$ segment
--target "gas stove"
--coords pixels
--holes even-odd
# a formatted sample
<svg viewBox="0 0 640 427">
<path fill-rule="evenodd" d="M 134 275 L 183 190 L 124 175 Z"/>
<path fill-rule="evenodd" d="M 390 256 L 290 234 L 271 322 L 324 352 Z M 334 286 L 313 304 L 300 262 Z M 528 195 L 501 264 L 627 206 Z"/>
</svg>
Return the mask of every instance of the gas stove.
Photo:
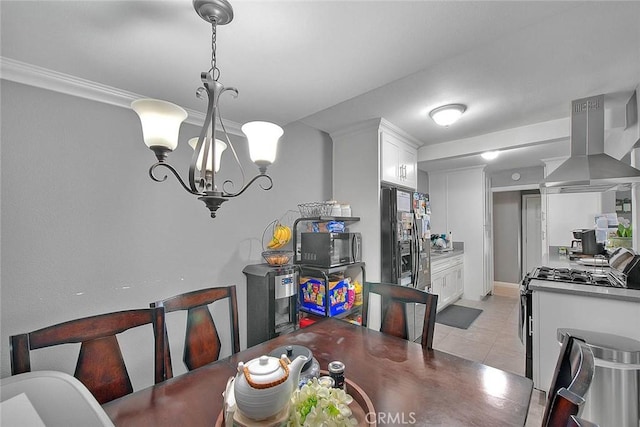
<svg viewBox="0 0 640 427">
<path fill-rule="evenodd" d="M 623 277 L 620 277 L 612 271 L 608 269 L 600 268 L 590 271 L 566 268 L 554 268 L 542 266 L 535 269 L 530 277 L 532 279 L 573 283 L 578 284 L 612 287 L 625 287 L 626 282 Z"/>
</svg>

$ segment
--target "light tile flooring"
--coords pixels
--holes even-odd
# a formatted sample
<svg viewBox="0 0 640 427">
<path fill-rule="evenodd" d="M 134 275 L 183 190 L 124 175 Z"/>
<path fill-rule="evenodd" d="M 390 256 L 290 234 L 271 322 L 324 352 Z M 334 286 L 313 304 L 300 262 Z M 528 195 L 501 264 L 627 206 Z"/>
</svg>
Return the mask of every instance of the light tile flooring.
<svg viewBox="0 0 640 427">
<path fill-rule="evenodd" d="M 524 347 L 518 336 L 519 295 L 516 287 L 509 288 L 497 285 L 494 289 L 494 294 L 481 301 L 476 301 L 461 299 L 454 304 L 483 309 L 480 315 L 467 330 L 460 329 L 436 323 L 434 337 L 434 348 L 494 367 L 524 376 Z M 544 409 L 544 395 L 534 389 L 526 426 L 540 426 Z"/>
</svg>

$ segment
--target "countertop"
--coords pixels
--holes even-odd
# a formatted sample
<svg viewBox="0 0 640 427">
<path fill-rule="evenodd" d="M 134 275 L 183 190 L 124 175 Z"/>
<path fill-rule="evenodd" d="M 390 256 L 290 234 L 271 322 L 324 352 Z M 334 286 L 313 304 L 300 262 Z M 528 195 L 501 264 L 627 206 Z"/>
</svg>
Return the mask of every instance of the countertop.
<svg viewBox="0 0 640 427">
<path fill-rule="evenodd" d="M 535 291 L 540 291 L 582 295 L 603 298 L 616 299 L 640 303 L 640 289 L 631 289 L 589 285 L 564 282 L 559 282 L 533 279 L 530 283 L 530 288 Z M 544 266 L 555 268 L 568 268 L 599 273 L 610 269 L 607 267 L 602 267 L 588 266 L 569 259 L 569 255 L 560 255 L 556 253 L 550 253 L 548 262 Z"/>
<path fill-rule="evenodd" d="M 459 242 L 453 241 L 453 249 L 448 251 L 441 251 L 431 248 L 430 252 L 431 262 L 436 262 L 440 261 L 460 255 L 464 254 L 464 242 Z"/>
<path fill-rule="evenodd" d="M 432 263 L 454 257 L 458 255 L 460 255 L 464 254 L 464 250 L 462 249 L 454 249 L 450 251 L 443 251 L 431 250 L 431 261 Z"/>
<path fill-rule="evenodd" d="M 535 291 L 539 291 L 579 295 L 600 298 L 615 299 L 633 302 L 640 303 L 640 289 L 635 289 L 619 288 L 581 284 L 532 279 L 529 284 L 529 288 Z"/>
</svg>

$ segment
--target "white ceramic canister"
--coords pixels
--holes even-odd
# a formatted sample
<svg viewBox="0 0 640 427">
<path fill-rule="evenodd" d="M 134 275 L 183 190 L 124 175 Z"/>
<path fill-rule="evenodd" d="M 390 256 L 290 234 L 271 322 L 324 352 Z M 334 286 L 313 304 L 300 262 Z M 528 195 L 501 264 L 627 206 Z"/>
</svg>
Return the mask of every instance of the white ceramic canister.
<svg viewBox="0 0 640 427">
<path fill-rule="evenodd" d="M 341 206 L 341 216 L 346 217 L 350 217 L 352 213 L 351 212 L 351 208 L 349 204 L 344 204 L 342 205 Z"/>
</svg>

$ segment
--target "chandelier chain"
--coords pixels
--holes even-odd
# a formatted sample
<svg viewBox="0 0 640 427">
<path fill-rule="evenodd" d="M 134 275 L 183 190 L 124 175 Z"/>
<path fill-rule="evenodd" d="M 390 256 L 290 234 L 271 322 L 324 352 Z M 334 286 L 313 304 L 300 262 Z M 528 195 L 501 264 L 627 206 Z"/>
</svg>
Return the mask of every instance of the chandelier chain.
<svg viewBox="0 0 640 427">
<path fill-rule="evenodd" d="M 211 23 L 212 27 L 211 48 L 212 52 L 211 63 L 211 67 L 209 71 L 212 73 L 212 77 L 217 82 L 220 76 L 220 71 L 217 65 L 217 59 L 216 52 L 217 44 L 216 46 L 217 38 L 217 20 L 214 18 Z"/>
</svg>

